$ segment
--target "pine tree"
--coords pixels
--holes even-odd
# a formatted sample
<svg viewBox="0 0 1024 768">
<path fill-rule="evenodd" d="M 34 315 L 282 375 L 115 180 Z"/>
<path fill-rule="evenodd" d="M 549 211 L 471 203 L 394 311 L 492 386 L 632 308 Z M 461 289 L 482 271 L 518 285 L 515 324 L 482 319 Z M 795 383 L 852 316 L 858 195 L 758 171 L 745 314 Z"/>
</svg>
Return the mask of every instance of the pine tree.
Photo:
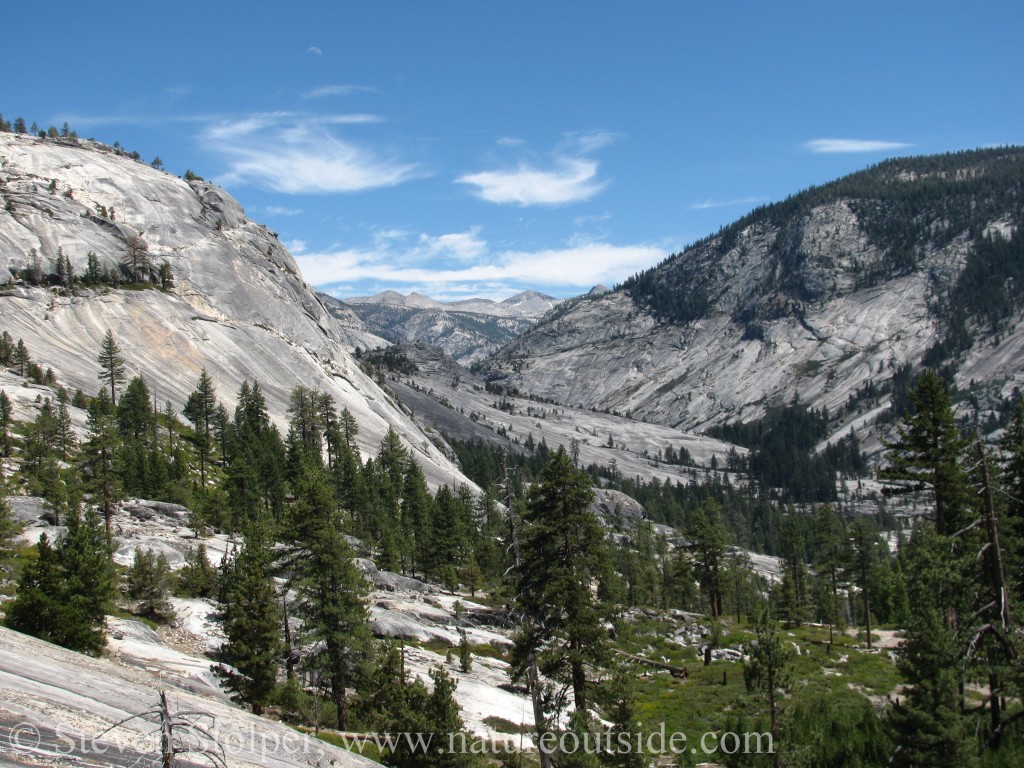
<svg viewBox="0 0 1024 768">
<path fill-rule="evenodd" d="M 88 470 L 87 488 L 93 493 L 94 500 L 100 503 L 103 513 L 108 539 L 112 540 L 111 520 L 113 511 L 113 505 L 121 496 L 122 489 L 115 465 L 115 459 L 119 443 L 113 407 L 104 388 L 90 406 L 88 420 L 88 438 L 83 451 L 82 457 Z"/>
<path fill-rule="evenodd" d="M 130 282 L 143 282 L 148 280 L 150 265 L 148 243 L 139 235 L 128 235 L 125 240 L 125 250 L 123 261 Z"/>
<path fill-rule="evenodd" d="M 91 251 L 87 253 L 86 270 L 84 277 L 84 281 L 86 285 L 93 286 L 100 284 L 103 280 L 103 271 L 98 257 L 96 253 Z"/>
<path fill-rule="evenodd" d="M 116 406 L 117 402 L 117 386 L 125 382 L 125 360 L 111 330 L 109 328 L 104 337 L 98 359 L 101 370 L 98 376 L 99 380 L 109 385 L 111 403 Z"/>
<path fill-rule="evenodd" d="M 871 625 L 871 595 L 875 588 L 879 562 L 882 552 L 882 543 L 874 524 L 867 518 L 860 516 L 855 519 L 849 529 L 850 560 L 848 561 L 846 573 L 851 582 L 856 585 L 860 593 L 863 609 L 867 648 L 872 648 Z"/>
<path fill-rule="evenodd" d="M 401 521 L 400 529 L 390 532 L 398 541 L 403 572 L 425 571 L 429 557 L 429 534 L 433 503 L 430 497 L 424 473 L 416 461 L 408 461 L 404 481 L 396 487 L 401 489 L 401 503 L 400 507 Z M 389 471 L 384 478 L 391 476 Z M 381 462 L 382 469 L 387 467 Z"/>
<path fill-rule="evenodd" d="M 177 592 L 180 596 L 195 598 L 209 598 L 217 594 L 217 571 L 210 562 L 205 544 L 200 543 L 195 546 L 190 547 L 185 554 L 183 567 L 177 573 Z"/>
<path fill-rule="evenodd" d="M 714 619 L 720 618 L 723 612 L 722 593 L 722 574 L 726 550 L 726 533 L 720 518 L 720 506 L 713 500 L 707 502 L 694 511 L 690 532 L 691 546 L 694 557 L 694 571 L 702 590 L 707 598 L 710 613 Z"/>
<path fill-rule="evenodd" d="M 5 390 L 0 390 L 0 456 L 7 457 L 11 456 L 12 444 L 12 440 L 10 430 L 12 422 L 13 406 L 9 397 Z"/>
<path fill-rule="evenodd" d="M 971 766 L 976 764 L 977 747 L 972 735 L 974 728 L 962 711 L 964 650 L 954 631 L 951 615 L 963 612 L 958 605 L 964 598 L 951 602 L 946 585 L 955 585 L 961 593 L 962 578 L 960 565 L 950 559 L 948 538 L 939 535 L 928 526 L 918 524 L 915 528 L 906 552 L 910 577 L 911 620 L 906 630 L 906 638 L 899 650 L 898 666 L 909 687 L 904 701 L 889 712 L 889 719 L 898 747 L 891 762 L 895 766 Z"/>
<path fill-rule="evenodd" d="M 294 444 L 294 450 L 309 458 L 322 462 L 323 458 L 323 426 L 320 393 L 310 388 L 301 385 L 294 388 L 291 393 L 288 414 L 290 418 L 289 438 Z M 298 462 L 298 455 L 293 461 Z"/>
<path fill-rule="evenodd" d="M 358 424 L 353 414 L 346 407 L 342 409 L 339 420 L 339 427 L 345 442 L 350 450 L 354 452 L 358 451 L 355 439 L 359 431 Z"/>
<path fill-rule="evenodd" d="M 201 488 L 205 494 L 206 488 L 206 467 L 209 461 L 213 446 L 213 422 L 217 407 L 215 386 L 207 371 L 203 367 L 195 390 L 189 395 L 182 413 L 194 424 L 193 443 L 199 456 Z"/>
<path fill-rule="evenodd" d="M 77 437 L 74 431 L 69 408 L 68 396 L 62 388 L 58 394 L 58 405 L 55 415 L 54 435 L 55 447 L 59 452 L 62 460 L 67 461 L 70 455 L 75 449 L 77 445 Z"/>
<path fill-rule="evenodd" d="M 22 530 L 22 526 L 16 521 L 6 497 L 6 489 L 0 482 L 0 558 L 6 557 L 13 543 L 15 536 Z"/>
<path fill-rule="evenodd" d="M 296 561 L 295 591 L 296 595 L 295 615 L 302 619 L 304 640 L 310 650 L 304 657 L 304 665 L 329 692 L 337 712 L 337 726 L 339 730 L 348 730 L 348 700 L 346 690 L 359 680 L 372 651 L 372 642 L 365 596 L 369 588 L 353 561 L 354 553 L 331 520 L 324 520 L 309 536 L 301 556 Z"/>
<path fill-rule="evenodd" d="M 761 692 L 767 700 L 774 753 L 773 758 L 773 765 L 778 768 L 782 765 L 779 749 L 781 745 L 780 734 L 779 700 L 780 692 L 790 687 L 792 680 L 792 656 L 784 647 L 783 642 L 776 629 L 774 620 L 764 610 L 755 627 L 756 639 L 747 644 L 745 649 L 748 657 L 744 664 L 744 681 L 748 690 Z"/>
<path fill-rule="evenodd" d="M 121 401 L 117 409 L 117 417 L 118 431 L 123 438 L 141 441 L 148 440 L 155 422 L 151 393 L 144 379 L 140 376 L 136 376 L 129 383 L 122 394 Z"/>
<path fill-rule="evenodd" d="M 105 646 L 105 614 L 114 594 L 115 574 L 106 537 L 91 511 L 83 517 L 77 509 L 72 509 L 66 520 L 68 531 L 61 541 L 52 547 L 44 533 L 37 547 L 38 557 L 23 573 L 15 600 L 10 605 L 6 621 L 8 627 L 81 652 L 98 655 Z"/>
<path fill-rule="evenodd" d="M 31 362 L 31 358 L 28 350 L 23 340 L 19 338 L 14 349 L 12 360 L 20 375 L 26 376 L 28 367 Z"/>
<path fill-rule="evenodd" d="M 840 620 L 839 587 L 842 574 L 846 563 L 847 549 L 843 540 L 840 523 L 832 506 L 826 505 L 818 510 L 815 521 L 814 569 L 819 582 L 818 614 L 829 626 L 829 642 L 830 648 L 834 640 L 834 628 Z"/>
<path fill-rule="evenodd" d="M 283 649 L 280 636 L 282 618 L 273 577 L 273 565 L 269 542 L 262 528 L 257 524 L 247 533 L 241 550 L 236 556 L 225 560 L 220 579 L 220 598 L 224 608 L 223 628 L 226 641 L 221 648 L 221 654 L 232 668 L 221 665 L 213 666 L 215 673 L 222 678 L 236 701 L 247 704 L 255 714 L 261 714 L 274 692 L 279 664 Z"/>
<path fill-rule="evenodd" d="M 886 456 L 889 466 L 879 472 L 879 477 L 899 485 L 889 487 L 888 493 L 900 493 L 930 489 L 934 495 L 936 530 L 941 535 L 953 533 L 965 522 L 965 509 L 969 504 L 966 479 L 961 460 L 967 444 L 955 422 L 948 388 L 942 377 L 927 369 L 918 377 L 914 391 L 910 395 L 915 413 L 905 415 L 896 442 L 887 445 L 888 450 Z"/>
<path fill-rule="evenodd" d="M 807 570 L 805 546 L 799 523 L 791 510 L 785 519 L 781 544 L 782 580 L 778 588 L 779 598 L 777 602 L 778 613 L 787 628 L 797 626 L 806 621 L 810 603 L 809 575 Z"/>
<path fill-rule="evenodd" d="M 595 598 L 592 587 L 606 578 L 609 559 L 602 529 L 590 507 L 593 496 L 588 475 L 576 469 L 564 448 L 558 448 L 529 494 L 521 543 L 521 565 L 518 572 L 519 603 L 527 619 L 515 638 L 515 666 L 524 675 L 531 654 L 535 653 L 542 673 L 571 687 L 576 710 L 585 711 L 589 705 L 585 667 L 606 662 L 608 641 L 604 623 L 611 614 L 611 607 Z"/>
<path fill-rule="evenodd" d="M 132 565 L 127 574 L 127 587 L 129 596 L 139 602 L 136 611 L 140 616 L 156 621 L 166 621 L 174 615 L 169 601 L 170 581 L 170 570 L 166 558 L 162 552 L 157 554 L 152 549 L 135 549 Z"/>
</svg>

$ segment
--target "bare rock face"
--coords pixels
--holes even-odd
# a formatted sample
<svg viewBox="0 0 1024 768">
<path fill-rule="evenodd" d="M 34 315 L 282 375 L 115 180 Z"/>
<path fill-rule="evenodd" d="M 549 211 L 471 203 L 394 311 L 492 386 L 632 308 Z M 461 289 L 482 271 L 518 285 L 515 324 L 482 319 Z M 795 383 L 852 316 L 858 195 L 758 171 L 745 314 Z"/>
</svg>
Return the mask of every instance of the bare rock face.
<svg viewBox="0 0 1024 768">
<path fill-rule="evenodd" d="M 747 421 L 761 417 L 771 407 L 798 400 L 836 414 L 869 382 L 884 384 L 901 365 L 917 366 L 946 331 L 948 309 L 961 275 L 983 237 L 1009 240 L 1022 224 L 1019 206 L 1022 152 L 1010 149 L 892 162 L 760 210 L 612 292 L 572 300 L 481 365 L 487 383 L 568 406 L 604 410 L 686 430 L 701 430 L 724 421 Z M 952 362 L 959 366 L 958 386 L 981 385 L 1004 397 L 1024 381 L 1022 307 L 995 332 L 973 317 L 974 346 Z M 857 429 L 862 441 L 874 437 L 869 421 L 852 414 L 840 429 Z M 979 181 L 974 188 L 957 182 L 964 179 Z M 1014 279 L 995 275 L 997 283 Z"/>
<path fill-rule="evenodd" d="M 214 380 L 220 400 L 232 411 L 241 381 L 260 381 L 273 420 L 284 426 L 289 392 L 298 384 L 323 389 L 354 414 L 360 425 L 359 443 L 364 452 L 373 453 L 389 427 L 396 429 L 434 484 L 465 481 L 457 469 L 426 437 L 412 418 L 356 364 L 348 351 L 372 335 L 351 322 L 337 322 L 302 278 L 295 261 L 269 229 L 246 218 L 240 205 L 222 190 L 200 179 L 188 182 L 94 143 L 50 140 L 0 133 L 0 283 L 31 264 L 34 256 L 47 274 L 60 253 L 69 259 L 76 274 L 83 275 L 91 252 L 107 270 L 123 261 L 129 237 L 141 237 L 147 245 L 152 275 L 166 261 L 176 283 L 172 290 L 78 289 L 73 293 L 15 283 L 0 292 L 0 328 L 25 341 L 35 361 L 54 370 L 60 383 L 92 394 L 99 388 L 97 355 L 106 330 L 112 330 L 127 362 L 129 376 L 142 374 L 158 399 L 180 409 L 204 367 Z"/>
<path fill-rule="evenodd" d="M 556 298 L 533 291 L 524 291 L 500 302 L 484 299 L 470 299 L 452 302 L 439 302 L 417 293 L 406 296 L 391 290 L 373 296 L 348 298 L 345 302 L 326 300 L 325 304 L 330 312 L 340 319 L 347 312 L 356 314 L 376 333 L 396 344 L 419 343 L 438 347 L 461 364 L 467 366 L 482 359 L 534 326 L 539 318 L 559 303 Z"/>
</svg>

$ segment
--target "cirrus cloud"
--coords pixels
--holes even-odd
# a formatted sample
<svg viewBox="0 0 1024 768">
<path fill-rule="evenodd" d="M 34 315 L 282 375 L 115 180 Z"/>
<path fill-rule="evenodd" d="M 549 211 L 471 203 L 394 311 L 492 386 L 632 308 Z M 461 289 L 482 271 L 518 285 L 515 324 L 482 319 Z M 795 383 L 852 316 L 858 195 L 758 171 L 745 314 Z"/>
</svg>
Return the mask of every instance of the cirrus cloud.
<svg viewBox="0 0 1024 768">
<path fill-rule="evenodd" d="M 455 182 L 475 187 L 474 194 L 481 199 L 498 204 L 509 204 L 523 207 L 535 205 L 554 206 L 584 201 L 593 198 L 607 186 L 608 182 L 597 178 L 599 164 L 587 155 L 613 142 L 616 135 L 606 131 L 594 131 L 567 134 L 552 158 L 545 163 L 523 160 L 510 167 L 464 174 L 456 178 Z M 503 137 L 497 140 L 498 146 L 517 148 L 525 145 L 521 140 Z"/>
<path fill-rule="evenodd" d="M 813 153 L 864 153 L 879 152 L 912 147 L 912 144 L 900 142 L 875 140 L 849 139 L 840 139 L 830 138 L 828 139 L 817 139 L 806 142 L 804 148 Z"/>
<path fill-rule="evenodd" d="M 308 193 L 317 194 L 354 192 L 397 185 L 425 174 L 417 164 L 403 162 L 393 157 L 386 156 L 337 134 L 336 126 L 368 124 L 382 121 L 378 116 L 361 114 L 314 116 L 283 112 L 253 114 L 239 119 L 223 120 L 206 127 L 200 139 L 208 149 L 227 158 L 229 168 L 223 179 L 225 183 L 251 184 L 275 191 L 291 194 Z"/>
<path fill-rule="evenodd" d="M 598 164 L 590 160 L 561 158 L 554 167 L 546 170 L 524 165 L 508 170 L 478 172 L 461 176 L 455 181 L 477 187 L 476 195 L 486 201 L 499 204 L 513 204 L 521 206 L 540 205 L 558 205 L 586 200 L 595 196 L 606 186 L 606 182 L 595 181 Z"/>
</svg>

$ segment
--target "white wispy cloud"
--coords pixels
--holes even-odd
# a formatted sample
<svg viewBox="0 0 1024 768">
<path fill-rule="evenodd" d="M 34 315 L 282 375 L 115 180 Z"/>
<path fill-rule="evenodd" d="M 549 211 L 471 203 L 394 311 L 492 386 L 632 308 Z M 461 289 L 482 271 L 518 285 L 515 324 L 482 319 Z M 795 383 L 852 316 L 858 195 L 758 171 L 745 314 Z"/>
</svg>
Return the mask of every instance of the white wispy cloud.
<svg viewBox="0 0 1024 768">
<path fill-rule="evenodd" d="M 621 246 L 600 242 L 575 242 L 557 249 L 492 251 L 476 230 L 467 232 L 380 240 L 365 248 L 349 248 L 295 254 L 305 279 L 312 284 L 329 288 L 333 285 L 381 284 L 405 291 L 415 290 L 433 296 L 463 297 L 485 295 L 505 297 L 526 286 L 586 290 L 598 283 L 614 283 L 665 258 L 667 250 L 659 246 L 643 244 Z"/>
<path fill-rule="evenodd" d="M 811 140 L 805 143 L 803 148 L 814 153 L 866 153 L 886 151 L 912 147 L 912 144 L 900 142 L 876 140 L 850 139 L 840 139 L 831 138 Z"/>
<path fill-rule="evenodd" d="M 567 146 L 582 154 L 587 154 L 602 148 L 612 143 L 618 138 L 618 134 L 610 131 L 591 131 L 567 134 L 566 141 Z"/>
<path fill-rule="evenodd" d="M 264 212 L 269 215 L 290 217 L 302 215 L 305 212 L 301 209 L 281 207 L 283 206 L 270 205 L 263 208 Z"/>
<path fill-rule="evenodd" d="M 475 194 L 482 199 L 499 204 L 513 204 L 522 206 L 539 205 L 557 205 L 587 200 L 598 194 L 608 183 L 596 180 L 598 165 L 595 161 L 584 159 L 559 158 L 552 168 L 544 169 L 522 164 L 513 169 L 481 172 L 462 175 L 455 181 L 477 187 Z"/>
<path fill-rule="evenodd" d="M 555 206 L 591 199 L 605 188 L 609 182 L 597 178 L 599 163 L 586 155 L 614 141 L 615 135 L 604 131 L 568 134 L 551 159 L 542 163 L 535 160 L 521 160 L 512 167 L 464 174 L 456 178 L 455 182 L 475 187 L 474 194 L 481 199 L 498 204 Z M 500 147 L 519 147 L 521 143 L 505 137 L 498 140 Z"/>
<path fill-rule="evenodd" d="M 420 234 L 419 243 L 427 257 L 449 257 L 459 261 L 471 261 L 484 255 L 487 250 L 487 243 L 478 236 L 479 230 L 474 229 L 467 232 L 446 234 L 434 237 L 424 234 Z"/>
<path fill-rule="evenodd" d="M 729 207 L 743 205 L 747 205 L 764 202 L 766 198 L 758 197 L 743 197 L 726 200 L 719 200 L 709 199 L 695 203 L 689 206 L 690 210 L 704 210 L 723 207 Z"/>
<path fill-rule="evenodd" d="M 206 127 L 199 138 L 206 148 L 227 158 L 228 170 L 222 178 L 225 183 L 249 183 L 283 193 L 322 193 L 353 192 L 396 185 L 425 174 L 418 165 L 380 154 L 372 149 L 355 143 L 338 135 L 335 129 L 339 126 L 380 122 L 380 116 L 360 114 L 317 116 L 283 112 L 253 114 L 239 118 L 218 121 Z"/>
<path fill-rule="evenodd" d="M 316 99 L 333 96 L 344 96 L 351 95 L 355 93 L 375 93 L 376 89 L 372 87 L 347 84 L 336 84 L 323 86 L 306 91 L 301 94 L 301 98 L 305 100 Z"/>
</svg>

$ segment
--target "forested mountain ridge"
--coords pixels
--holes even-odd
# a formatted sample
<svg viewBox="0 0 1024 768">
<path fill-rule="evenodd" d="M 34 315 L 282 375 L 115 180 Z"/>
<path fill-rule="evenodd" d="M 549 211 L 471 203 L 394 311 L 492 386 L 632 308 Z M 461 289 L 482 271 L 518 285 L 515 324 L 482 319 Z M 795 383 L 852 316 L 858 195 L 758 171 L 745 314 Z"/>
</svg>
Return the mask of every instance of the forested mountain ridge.
<svg viewBox="0 0 1024 768">
<path fill-rule="evenodd" d="M 927 363 L 957 369 L 958 384 L 988 385 L 1003 397 L 1016 386 L 1024 343 L 1015 324 L 1022 304 L 1020 223 L 1024 220 L 1024 150 L 1013 147 L 889 161 L 754 211 L 728 227 L 625 282 L 614 293 L 568 302 L 551 313 L 538 327 L 496 354 L 483 368 L 490 383 L 555 401 L 613 411 L 688 429 L 759 418 L 772 406 L 798 399 L 833 415 L 847 413 L 844 429 L 861 413 L 884 407 L 887 398 L 864 398 L 866 389 L 884 388 L 901 366 Z"/>
<path fill-rule="evenodd" d="M 392 426 L 416 452 L 432 484 L 461 482 L 462 475 L 403 409 L 362 370 L 348 350 L 378 341 L 354 317 L 343 321 L 332 316 L 300 275 L 297 264 L 271 231 L 247 218 L 240 205 L 224 191 L 190 173 L 185 180 L 135 160 L 130 155 L 95 142 L 0 132 L 0 284 L 0 326 L 16 339 L 23 339 L 37 361 L 53 370 L 61 385 L 93 394 L 99 388 L 97 357 L 105 332 L 112 330 L 129 364 L 128 376 L 143 375 L 160 402 L 181 409 L 201 370 L 207 370 L 230 409 L 242 381 L 260 381 L 272 419 L 284 427 L 291 389 L 298 383 L 325 391 L 355 415 L 362 426 L 361 449 L 372 453 Z"/>
</svg>

